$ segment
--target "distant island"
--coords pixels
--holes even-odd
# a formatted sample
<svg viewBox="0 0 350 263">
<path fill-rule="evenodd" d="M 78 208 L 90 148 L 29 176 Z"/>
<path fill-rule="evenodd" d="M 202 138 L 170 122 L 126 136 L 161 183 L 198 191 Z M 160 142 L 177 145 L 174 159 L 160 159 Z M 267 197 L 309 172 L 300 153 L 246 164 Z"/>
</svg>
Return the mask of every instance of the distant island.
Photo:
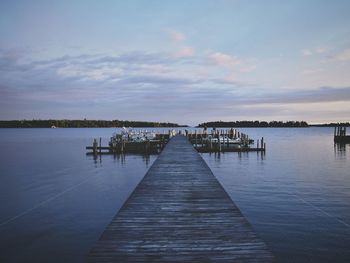
<svg viewBox="0 0 350 263">
<path fill-rule="evenodd" d="M 96 128 L 119 127 L 173 127 L 188 127 L 185 125 L 180 125 L 175 123 L 163 122 L 154 122 L 138 121 L 116 120 L 89 120 L 85 119 L 83 120 L 54 120 L 50 119 L 48 120 L 18 120 L 0 121 L 0 128 Z"/>
<path fill-rule="evenodd" d="M 337 126 L 350 127 L 350 122 L 344 122 L 342 123 L 334 123 L 318 124 L 314 124 L 308 126 L 317 127 L 335 127 Z"/>
<path fill-rule="evenodd" d="M 212 122 L 207 122 L 199 124 L 197 127 L 239 127 L 243 128 L 248 127 L 274 127 L 278 128 L 289 127 L 303 128 L 308 127 L 333 127 L 341 125 L 342 126 L 350 126 L 349 122 L 343 123 L 339 123 L 317 124 L 308 124 L 307 122 L 303 121 L 269 121 L 271 122 L 263 121 L 210 121 Z"/>
<path fill-rule="evenodd" d="M 304 121 L 289 121 L 285 122 L 281 121 L 269 121 L 271 122 L 263 121 L 210 121 L 212 122 L 207 122 L 199 124 L 197 127 L 309 127 L 308 123 Z"/>
</svg>

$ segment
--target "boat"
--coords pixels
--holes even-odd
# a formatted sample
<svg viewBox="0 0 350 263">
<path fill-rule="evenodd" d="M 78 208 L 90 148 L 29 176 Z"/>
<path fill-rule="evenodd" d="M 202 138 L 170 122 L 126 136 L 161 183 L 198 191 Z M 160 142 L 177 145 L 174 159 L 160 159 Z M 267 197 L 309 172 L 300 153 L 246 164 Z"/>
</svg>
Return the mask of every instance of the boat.
<svg viewBox="0 0 350 263">
<path fill-rule="evenodd" d="M 121 132 L 120 134 L 114 133 L 113 136 L 115 138 L 119 137 L 124 141 L 136 142 L 140 142 L 156 140 L 156 134 L 153 130 L 152 132 L 145 130 L 133 130 L 131 127 L 127 128 L 123 127 Z"/>
<path fill-rule="evenodd" d="M 215 143 L 219 143 L 217 142 L 220 141 L 220 144 L 238 145 L 242 144 L 242 140 L 239 138 L 234 138 L 232 139 L 226 136 L 220 136 L 219 138 L 213 137 L 212 138 L 209 134 L 208 138 L 209 142 Z"/>
</svg>

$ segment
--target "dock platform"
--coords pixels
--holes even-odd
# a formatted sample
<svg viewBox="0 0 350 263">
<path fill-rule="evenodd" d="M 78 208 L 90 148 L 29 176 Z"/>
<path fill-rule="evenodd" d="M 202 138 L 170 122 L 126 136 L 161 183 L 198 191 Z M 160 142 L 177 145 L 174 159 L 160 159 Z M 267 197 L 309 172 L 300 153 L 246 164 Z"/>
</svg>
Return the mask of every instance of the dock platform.
<svg viewBox="0 0 350 263">
<path fill-rule="evenodd" d="M 258 238 L 252 227 L 231 199 L 200 155 L 184 136 L 178 135 L 170 140 L 144 177 L 114 218 L 90 252 L 87 259 L 88 262 L 275 262 L 275 258 L 262 240 Z"/>
</svg>

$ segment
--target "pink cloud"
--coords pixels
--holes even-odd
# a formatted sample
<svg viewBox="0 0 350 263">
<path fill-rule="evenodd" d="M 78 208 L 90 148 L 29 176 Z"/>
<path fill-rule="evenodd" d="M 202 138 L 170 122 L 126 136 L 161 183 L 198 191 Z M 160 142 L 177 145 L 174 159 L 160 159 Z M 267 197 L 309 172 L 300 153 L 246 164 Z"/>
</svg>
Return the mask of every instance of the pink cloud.
<svg viewBox="0 0 350 263">
<path fill-rule="evenodd" d="M 188 46 L 185 46 L 181 48 L 176 52 L 175 56 L 178 57 L 189 57 L 194 55 L 194 50 L 193 48 Z"/>
<path fill-rule="evenodd" d="M 218 52 L 209 55 L 209 59 L 216 64 L 223 66 L 231 67 L 234 66 L 241 64 L 241 61 L 236 57 L 226 54 Z"/>
<path fill-rule="evenodd" d="M 181 32 L 171 29 L 168 29 L 166 30 L 171 40 L 177 43 L 181 43 L 182 42 L 186 39 L 185 35 Z"/>
<path fill-rule="evenodd" d="M 350 61 L 350 48 L 346 49 L 338 53 L 335 57 L 337 60 L 342 61 Z"/>
</svg>

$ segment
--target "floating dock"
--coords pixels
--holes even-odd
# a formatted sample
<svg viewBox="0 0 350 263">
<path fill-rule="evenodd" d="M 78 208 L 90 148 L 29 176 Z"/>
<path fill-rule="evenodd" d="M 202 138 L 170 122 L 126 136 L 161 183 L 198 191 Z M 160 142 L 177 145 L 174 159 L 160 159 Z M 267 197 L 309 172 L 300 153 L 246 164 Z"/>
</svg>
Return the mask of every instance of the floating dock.
<svg viewBox="0 0 350 263">
<path fill-rule="evenodd" d="M 99 144 L 95 138 L 91 146 L 87 146 L 85 150 L 89 150 L 86 155 L 118 154 L 125 153 L 131 153 L 152 154 L 156 154 L 160 153 L 166 144 L 169 140 L 171 134 L 156 134 L 156 138 L 152 140 L 137 141 L 122 140 L 120 135 L 118 140 L 114 137 L 112 137 L 110 143 L 109 141 L 109 146 L 102 146 L 102 140 L 100 137 Z"/>
<path fill-rule="evenodd" d="M 88 262 L 275 262 L 274 257 L 263 241 L 259 239 L 251 226 L 213 174 L 205 162 L 185 136 L 177 135 L 170 140 L 144 177 L 109 225 L 88 255 Z"/>
<path fill-rule="evenodd" d="M 257 140 L 256 147 L 250 145 L 254 145 L 254 140 L 247 135 L 232 128 L 224 130 L 218 130 L 214 128 L 208 133 L 206 129 L 202 131 L 194 131 L 194 132 L 186 130 L 177 132 L 180 134 L 184 134 L 198 152 L 206 153 L 219 152 L 260 152 L 265 153 L 266 149 L 266 143 L 263 137 L 259 140 Z M 126 137 L 120 134 L 114 135 L 107 146 L 102 146 L 101 137 L 98 144 L 97 138 L 93 140 L 92 146 L 87 146 L 85 150 L 88 150 L 87 155 L 117 154 L 126 153 L 151 154 L 157 154 L 161 152 L 171 137 L 176 135 L 176 131 L 170 131 L 167 133 L 163 133 L 155 134 L 153 139 L 142 138 L 142 140 L 133 140 L 132 138 Z"/>
<path fill-rule="evenodd" d="M 254 140 L 247 135 L 232 128 L 231 129 L 211 130 L 210 134 L 206 130 L 197 132 L 198 131 L 191 132 L 185 131 L 186 136 L 197 151 L 202 153 L 223 152 L 260 152 L 265 153 L 266 149 L 266 142 L 264 142 L 264 138 L 262 136 L 261 140 L 257 140 L 256 147 L 252 147 Z"/>
</svg>

